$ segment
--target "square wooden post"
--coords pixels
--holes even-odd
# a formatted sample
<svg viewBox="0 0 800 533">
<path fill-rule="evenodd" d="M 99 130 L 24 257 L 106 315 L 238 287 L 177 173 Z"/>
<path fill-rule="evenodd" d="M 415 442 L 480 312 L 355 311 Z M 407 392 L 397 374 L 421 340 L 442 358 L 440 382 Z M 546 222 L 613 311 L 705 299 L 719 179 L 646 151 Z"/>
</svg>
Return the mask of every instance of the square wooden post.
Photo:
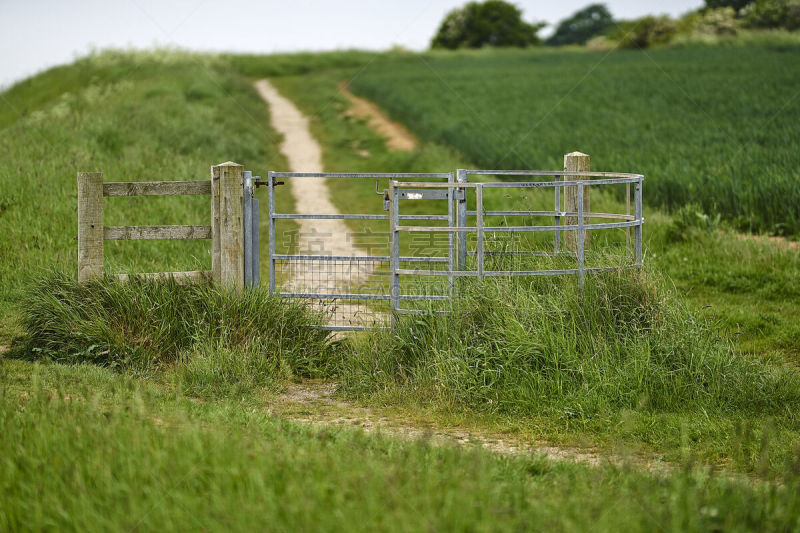
<svg viewBox="0 0 800 533">
<path fill-rule="evenodd" d="M 564 171 L 575 172 L 586 172 L 590 171 L 590 156 L 579 152 L 573 152 L 564 155 Z M 578 187 L 574 186 L 564 187 L 565 191 L 564 210 L 567 212 L 577 213 L 579 211 L 578 206 Z M 577 251 L 578 245 L 577 231 L 565 231 L 564 241 L 568 250 Z M 583 193 L 583 220 L 584 224 L 589 224 L 590 202 L 589 187 L 585 186 Z M 580 176 L 563 176 L 563 181 L 580 181 L 589 179 L 588 177 Z M 578 225 L 578 216 L 569 216 L 565 218 L 565 225 Z M 590 236 L 590 231 L 584 230 L 584 247 L 588 248 Z"/>
<path fill-rule="evenodd" d="M 220 236 L 220 167 L 216 166 L 210 166 L 211 190 L 211 206 L 210 215 L 211 219 L 212 247 L 211 267 L 212 279 L 217 283 L 221 283 L 221 261 L 220 257 L 221 253 Z"/>
<path fill-rule="evenodd" d="M 219 225 L 219 282 L 240 289 L 244 288 L 244 253 L 243 186 L 243 166 L 233 162 L 226 162 L 215 167 L 211 175 L 218 175 L 219 193 Z M 212 179 L 212 201 L 216 187 Z M 213 218 L 213 202 L 212 205 L 212 226 L 214 225 Z M 212 270 L 217 266 L 212 262 Z"/>
<path fill-rule="evenodd" d="M 78 201 L 77 217 L 78 221 L 78 281 L 82 282 L 92 278 L 102 277 L 104 273 L 104 237 L 103 214 L 103 172 L 94 172 L 92 173 L 78 173 L 77 179 Z"/>
</svg>

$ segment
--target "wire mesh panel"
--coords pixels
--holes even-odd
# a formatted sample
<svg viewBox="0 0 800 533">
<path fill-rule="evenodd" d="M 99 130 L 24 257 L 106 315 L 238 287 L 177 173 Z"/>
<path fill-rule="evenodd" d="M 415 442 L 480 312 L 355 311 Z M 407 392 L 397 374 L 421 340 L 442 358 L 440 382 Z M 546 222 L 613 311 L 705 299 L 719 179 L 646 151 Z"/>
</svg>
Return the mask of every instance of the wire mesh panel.
<svg viewBox="0 0 800 533">
<path fill-rule="evenodd" d="M 269 172 L 268 184 L 270 191 L 269 213 L 270 243 L 270 291 L 285 297 L 305 299 L 325 317 L 319 327 L 331 330 L 356 330 L 389 327 L 391 317 L 390 270 L 388 216 L 385 211 L 385 193 L 379 190 L 380 182 L 411 180 L 427 182 L 454 182 L 454 173 L 285 173 Z M 285 179 L 291 188 L 293 179 L 327 180 L 341 191 L 357 184 L 359 197 L 376 180 L 375 189 L 379 196 L 365 213 L 312 212 L 316 209 L 303 209 L 297 213 L 282 213 L 277 210 L 276 194 L 280 179 Z M 407 220 L 448 219 L 445 214 L 419 212 L 406 215 Z M 289 224 L 291 229 L 278 230 L 279 224 Z M 302 204 L 295 194 L 296 205 Z"/>
<path fill-rule="evenodd" d="M 376 257 L 344 256 L 283 255 L 275 259 L 276 285 L 280 296 L 311 299 L 315 307 L 325 314 L 327 326 L 333 329 L 358 329 L 387 326 L 389 309 L 388 278 L 389 256 Z"/>
<path fill-rule="evenodd" d="M 395 314 L 443 311 L 464 278 L 576 275 L 582 287 L 587 273 L 641 264 L 642 200 L 642 175 L 589 172 L 481 171 L 459 170 L 457 182 L 452 174 L 343 174 L 269 173 L 270 291 L 285 297 L 306 299 L 324 316 L 319 326 L 331 330 L 354 330 L 389 327 Z M 376 209 L 370 213 L 281 213 L 276 210 L 275 189 L 279 179 L 339 179 L 347 183 L 367 179 L 385 180 L 389 188 L 381 192 L 376 181 Z M 625 197 L 607 195 L 606 212 L 585 210 L 583 199 L 590 189 L 599 190 L 616 186 L 625 187 Z M 293 229 L 278 232 L 278 223 L 294 223 Z M 510 176 L 534 177 L 529 181 L 504 181 Z M 613 232 L 599 239 L 596 235 L 600 230 Z M 630 190 L 634 195 L 634 211 L 631 215 Z M 589 248 L 589 232 L 595 245 Z M 573 195 L 569 205 L 564 198 Z M 587 182 L 577 178 L 594 178 Z"/>
</svg>

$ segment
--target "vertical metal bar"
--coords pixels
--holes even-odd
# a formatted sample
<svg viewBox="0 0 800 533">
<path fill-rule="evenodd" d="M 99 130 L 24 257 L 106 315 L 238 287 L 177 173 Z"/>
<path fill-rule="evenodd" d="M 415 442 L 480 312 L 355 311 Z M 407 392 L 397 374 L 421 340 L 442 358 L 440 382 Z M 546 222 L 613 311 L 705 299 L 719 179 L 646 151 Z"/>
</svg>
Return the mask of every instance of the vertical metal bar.
<svg viewBox="0 0 800 533">
<path fill-rule="evenodd" d="M 635 184 L 634 191 L 635 213 L 637 224 L 635 227 L 634 235 L 635 241 L 635 263 L 638 265 L 642 265 L 642 226 L 643 222 L 642 217 L 642 179 L 640 178 Z"/>
<path fill-rule="evenodd" d="M 631 214 L 630 189 L 630 184 L 629 181 L 626 185 L 626 214 L 629 215 Z M 629 254 L 631 245 L 631 236 L 630 227 L 626 227 L 626 250 Z"/>
<path fill-rule="evenodd" d="M 275 235 L 276 231 L 275 226 L 275 195 L 273 171 L 268 171 L 268 226 L 269 238 L 268 253 L 269 275 L 269 291 L 271 294 L 275 292 L 276 264 L 275 257 L 276 240 Z"/>
<path fill-rule="evenodd" d="M 457 227 L 467 227 L 467 214 L 466 216 L 467 205 L 466 201 L 467 195 L 467 189 L 462 187 L 459 191 L 457 203 Z M 466 269 L 467 249 L 467 239 L 466 232 L 458 232 L 458 267 L 461 271 Z M 457 183 L 467 183 L 466 169 L 457 169 Z"/>
<path fill-rule="evenodd" d="M 399 191 L 394 180 L 389 181 L 389 195 L 391 200 L 390 209 L 390 234 L 391 242 L 390 265 L 391 285 L 390 289 L 391 293 L 392 309 L 392 325 L 394 325 L 395 313 L 399 308 L 400 285 L 397 271 L 399 267 L 399 233 L 397 229 L 399 217 Z"/>
<path fill-rule="evenodd" d="M 561 210 L 561 188 L 558 184 L 558 176 L 554 177 L 554 182 L 556 182 L 555 188 L 555 220 L 554 225 L 558 227 L 561 223 L 561 218 L 560 214 Z M 554 253 L 558 253 L 560 250 L 560 243 L 561 231 L 557 228 L 554 233 Z"/>
<path fill-rule="evenodd" d="M 252 171 L 243 171 L 243 209 L 244 243 L 244 287 L 252 287 L 252 256 L 253 252 L 252 247 Z"/>
<path fill-rule="evenodd" d="M 451 229 L 454 226 L 455 220 L 455 211 L 454 200 L 456 197 L 454 187 L 450 186 L 448 189 L 448 194 L 447 198 L 448 202 L 448 224 Z M 455 252 L 454 248 L 455 242 L 455 236 L 452 231 L 448 233 L 448 268 L 451 273 L 455 270 Z M 448 282 L 448 294 L 452 296 L 454 288 L 454 278 L 452 274 L 450 274 Z M 452 171 L 448 178 L 448 183 L 452 185 L 454 178 Z"/>
<path fill-rule="evenodd" d="M 484 259 L 484 228 L 483 189 L 482 184 L 478 184 L 476 191 L 476 216 L 477 238 L 477 276 L 480 281 L 483 277 Z"/>
<path fill-rule="evenodd" d="M 252 283 L 251 287 L 257 287 L 260 283 L 260 235 L 259 220 L 260 222 L 259 209 L 260 203 L 258 199 L 254 197 L 252 199 Z"/>
<path fill-rule="evenodd" d="M 582 290 L 584 286 L 584 208 L 583 202 L 584 194 L 584 187 L 583 183 L 578 183 L 577 188 L 577 200 L 578 220 L 577 243 L 577 252 L 579 281 L 579 288 Z"/>
</svg>

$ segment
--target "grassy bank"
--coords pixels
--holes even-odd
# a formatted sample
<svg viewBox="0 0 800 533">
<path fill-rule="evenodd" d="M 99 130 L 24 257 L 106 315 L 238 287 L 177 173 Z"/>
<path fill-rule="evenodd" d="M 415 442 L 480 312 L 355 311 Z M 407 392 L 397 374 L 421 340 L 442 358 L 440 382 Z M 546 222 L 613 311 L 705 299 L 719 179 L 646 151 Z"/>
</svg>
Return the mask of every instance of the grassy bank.
<svg viewBox="0 0 800 533">
<path fill-rule="evenodd" d="M 89 365 L 69 366 L 3 361 L 0 392 L 0 528 L 9 530 L 51 528 L 67 530 L 104 529 L 215 530 L 238 531 L 261 529 L 280 530 L 359 531 L 555 529 L 565 531 L 651 531 L 654 527 L 686 531 L 792 530 L 799 518 L 797 461 L 787 463 L 782 485 L 753 484 L 689 468 L 664 478 L 614 465 L 594 467 L 552 463 L 536 457 L 500 457 L 480 450 L 437 447 L 425 441 L 404 442 L 347 429 L 313 429 L 271 419 L 260 400 L 196 402 Z"/>
<path fill-rule="evenodd" d="M 206 283 L 181 284 L 172 280 L 150 280 L 135 278 L 124 284 L 109 278 L 79 284 L 70 276 L 58 272 L 45 274 L 30 284 L 19 305 L 22 326 L 26 334 L 19 339 L 10 356 L 33 360 L 45 359 L 66 364 L 93 363 L 131 375 L 176 381 L 186 393 L 200 395 L 234 395 L 261 387 L 278 388 L 288 379 L 329 375 L 330 346 L 327 333 L 312 327 L 325 319 L 299 301 L 284 300 L 268 294 L 265 289 L 240 294 Z"/>
<path fill-rule="evenodd" d="M 270 130 L 268 111 L 250 85 L 250 81 L 227 64 L 213 57 L 174 51 L 153 52 L 105 52 L 84 58 L 69 66 L 55 68 L 4 91 L 0 117 L 0 146 L 5 162 L 0 169 L 0 254 L 3 271 L 0 281 L 0 342 L 7 343 L 12 326 L 11 305 L 19 298 L 23 281 L 42 267 L 74 271 L 76 267 L 76 174 L 80 171 L 104 171 L 106 181 L 208 179 L 210 165 L 234 159 L 251 169 L 282 168 L 286 164 L 278 151 L 276 134 Z M 106 265 L 110 272 L 141 272 L 207 269 L 210 264 L 210 241 L 111 241 L 106 243 Z M 105 223 L 111 225 L 161 224 L 208 224 L 208 197 L 106 198 Z"/>
<path fill-rule="evenodd" d="M 700 206 L 672 216 L 646 208 L 646 274 L 591 278 L 581 297 L 573 279 L 489 282 L 464 290 L 451 316 L 407 318 L 393 334 L 380 332 L 334 343 L 308 325 L 316 319 L 309 310 L 259 292 L 237 295 L 209 286 L 135 280 L 126 286 L 107 279 L 79 287 L 74 281 L 75 171 L 105 169 L 108 179 L 204 179 L 210 164 L 232 158 L 257 171 L 284 168 L 266 112 L 246 77 L 305 72 L 303 64 L 272 64 L 265 57 L 215 58 L 177 53 L 141 54 L 107 53 L 80 60 L 73 69 L 55 69 L 6 93 L 17 109 L 29 94 L 28 106 L 0 130 L 0 143 L 12 163 L 0 169 L 2 279 L 0 342 L 22 334 L 10 357 L 0 354 L 0 529 L 146 529 L 501 530 L 515 529 L 598 530 L 790 530 L 798 524 L 798 376 L 792 365 L 800 359 L 798 324 L 800 264 L 796 251 L 737 237 Z M 478 426 L 526 440 L 585 446 L 631 459 L 631 467 L 605 464 L 592 468 L 528 457 L 508 457 L 368 435 L 358 431 L 302 427 L 269 417 L 274 392 L 289 380 L 307 377 L 336 378 L 349 398 L 430 422 Z M 385 75 L 388 68 L 370 54 L 313 58 L 313 75 L 279 77 L 275 84 L 312 117 L 313 134 L 325 145 L 325 166 L 331 170 L 426 171 L 476 166 L 480 155 L 453 144 L 425 142 L 413 152 L 390 152 L 364 122 L 350 118 L 337 84 L 355 77 L 364 59 Z M 109 270 L 176 270 L 208 267 L 207 243 L 149 242 L 108 245 Z M 108 224 L 206 223 L 208 200 L 109 199 Z M 344 211 L 383 212 L 381 199 L 369 184 L 335 188 L 333 201 Z M 670 470 L 656 477 L 642 470 L 639 454 L 671 462 Z M 68 274 L 43 276 L 25 292 L 20 281 L 53 264 Z M 539 167 L 558 168 L 561 145 Z M 485 57 L 480 54 L 446 56 L 450 62 Z M 282 194 L 282 211 L 292 211 L 290 195 Z M 730 471 L 753 473 L 763 478 L 754 482 Z M 597 198 L 614 206 L 617 197 Z"/>
</svg>

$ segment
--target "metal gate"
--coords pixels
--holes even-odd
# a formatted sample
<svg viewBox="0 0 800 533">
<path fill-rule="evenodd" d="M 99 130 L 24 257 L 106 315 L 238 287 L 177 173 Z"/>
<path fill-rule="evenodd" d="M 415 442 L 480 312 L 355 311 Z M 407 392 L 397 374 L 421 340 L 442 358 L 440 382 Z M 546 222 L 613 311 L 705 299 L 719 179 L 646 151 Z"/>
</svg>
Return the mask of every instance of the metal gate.
<svg viewBox="0 0 800 533">
<path fill-rule="evenodd" d="M 250 284 L 257 284 L 257 201 L 252 196 L 252 184 L 269 186 L 269 291 L 284 297 L 309 299 L 327 317 L 320 327 L 330 330 L 359 330 L 390 327 L 393 314 L 430 312 L 437 302 L 447 301 L 458 288 L 460 278 L 576 275 L 582 287 L 587 273 L 642 265 L 642 175 L 595 172 L 460 170 L 455 173 L 316 173 L 270 172 L 265 184 L 256 178 L 250 182 L 251 214 L 248 219 L 245 191 L 245 265 L 250 265 Z M 375 182 L 376 202 L 369 213 L 280 212 L 277 206 L 293 196 L 277 191 L 289 180 L 325 180 L 342 197 L 363 198 L 363 189 Z M 590 188 L 597 191 L 622 186 L 625 190 L 609 196 L 624 201 L 625 213 L 584 211 L 584 198 Z M 605 229 L 611 232 L 590 254 L 587 250 L 588 235 Z M 635 212 L 631 214 L 631 185 Z M 516 177 L 527 181 L 504 181 Z M 592 222 L 595 218 L 615 221 Z M 247 227 L 254 228 L 247 238 Z M 295 202 L 306 202 L 301 196 Z"/>
<path fill-rule="evenodd" d="M 381 182 L 412 180 L 426 183 L 437 182 L 445 185 L 454 183 L 454 173 L 319 173 L 269 172 L 267 182 L 269 190 L 269 291 L 283 297 L 309 299 L 317 309 L 325 313 L 328 321 L 320 326 L 329 330 L 358 330 L 388 327 L 391 315 L 390 270 L 390 238 L 389 217 L 383 209 L 388 207 L 386 192 L 379 187 Z M 375 191 L 382 198 L 375 198 L 374 208 L 369 213 L 280 212 L 278 208 L 278 188 L 291 180 L 328 180 L 330 186 L 340 192 L 363 190 L 375 181 Z M 401 216 L 402 221 L 447 221 L 453 219 L 452 206 L 440 213 L 408 214 Z M 395 261 L 426 266 L 442 263 L 449 265 L 453 258 L 449 258 L 404 255 L 394 257 Z M 295 203 L 303 202 L 304 198 L 295 198 Z M 423 298 L 409 294 L 407 298 Z"/>
</svg>

